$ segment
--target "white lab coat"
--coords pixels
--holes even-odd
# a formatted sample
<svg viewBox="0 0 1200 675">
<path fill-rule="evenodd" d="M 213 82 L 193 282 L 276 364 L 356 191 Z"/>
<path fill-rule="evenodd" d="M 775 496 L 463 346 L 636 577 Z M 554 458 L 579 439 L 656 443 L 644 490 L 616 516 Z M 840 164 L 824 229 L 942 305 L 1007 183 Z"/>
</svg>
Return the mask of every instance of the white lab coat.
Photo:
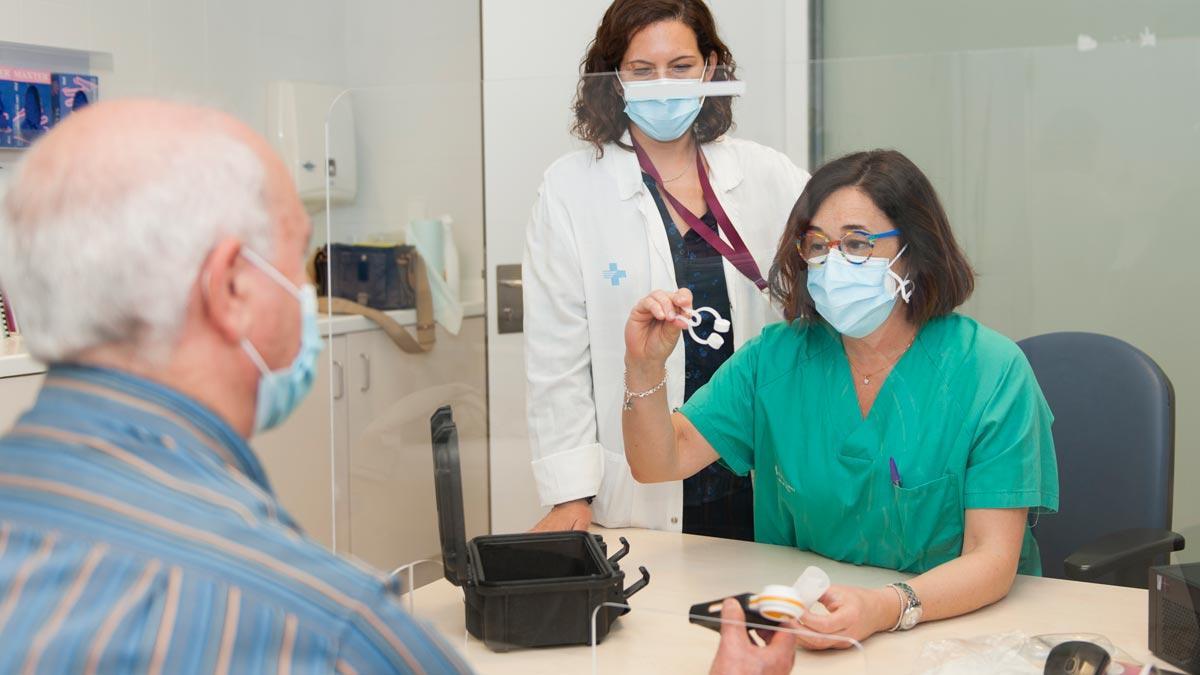
<svg viewBox="0 0 1200 675">
<path fill-rule="evenodd" d="M 527 231 L 523 270 L 525 350 L 532 465 L 541 503 L 546 506 L 594 495 L 593 520 L 606 527 L 640 527 L 679 532 L 682 525 L 682 481 L 639 485 L 632 476 L 624 455 L 621 412 L 624 388 L 624 326 L 634 304 L 653 290 L 676 290 L 674 264 L 662 217 L 643 179 L 636 155 L 611 143 L 599 161 L 591 148 L 563 156 L 546 171 Z M 766 277 L 790 212 L 808 177 L 780 152 L 749 141 L 725 138 L 703 146 L 715 192 Z M 731 301 L 735 348 L 759 334 L 766 323 L 779 320 L 779 313 L 753 283 L 725 260 L 725 273 Z M 682 340 L 668 360 L 667 396 L 672 409 L 682 405 L 684 390 L 684 348 Z"/>
</svg>

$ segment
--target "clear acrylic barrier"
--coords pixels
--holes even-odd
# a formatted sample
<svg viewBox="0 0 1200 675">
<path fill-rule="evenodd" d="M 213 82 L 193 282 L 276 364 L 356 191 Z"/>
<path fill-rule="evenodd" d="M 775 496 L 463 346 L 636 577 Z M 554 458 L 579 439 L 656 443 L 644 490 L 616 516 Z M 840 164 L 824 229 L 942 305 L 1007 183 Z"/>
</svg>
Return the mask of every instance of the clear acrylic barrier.
<svg viewBox="0 0 1200 675">
<path fill-rule="evenodd" d="M 440 560 L 428 419 L 441 405 L 451 405 L 460 431 L 465 519 L 468 537 L 486 533 L 488 527 L 486 347 L 482 284 L 483 252 L 481 97 L 478 79 L 417 82 L 349 88 L 339 94 L 326 115 L 326 205 L 318 215 L 317 247 L 328 243 L 350 247 L 351 255 L 329 256 L 321 273 L 333 281 L 326 285 L 324 318 L 329 330 L 326 366 L 331 375 L 326 393 L 330 417 L 329 458 L 332 469 L 335 548 L 381 570 L 393 570 L 410 560 Z M 432 564 L 404 568 L 404 589 L 425 584 L 441 575 Z M 337 297 L 380 310 L 386 325 L 346 307 L 333 308 Z M 396 246 L 417 246 L 426 276 L 420 281 L 407 250 Z M 422 316 L 418 309 L 422 289 L 428 289 L 431 316 Z M 394 338 L 399 330 L 409 334 L 409 345 Z"/>
<path fill-rule="evenodd" d="M 1200 442 L 1200 394 L 1200 360 L 1195 358 L 1196 313 L 1179 309 L 1200 292 L 1200 281 L 1189 265 L 1173 263 L 1171 242 L 1187 242 L 1196 228 L 1195 176 L 1200 175 L 1200 132 L 1195 112 L 1200 104 L 1200 38 L 1156 37 L 1148 30 L 1129 39 L 1090 39 L 1060 46 L 833 58 L 794 65 L 793 82 L 809 77 L 816 84 L 813 146 L 818 164 L 854 150 L 882 147 L 900 149 L 927 173 L 937 189 L 958 238 L 978 274 L 975 294 L 961 310 L 1013 339 L 1065 330 L 1094 332 L 1117 337 L 1146 352 L 1164 369 L 1176 389 L 1176 447 L 1189 449 Z M 1176 488 L 1174 529 L 1186 536 L 1200 534 L 1200 493 Z M 1193 476 L 1200 472 L 1200 453 L 1178 452 L 1175 476 Z M 1200 559 L 1199 549 L 1178 554 L 1183 561 Z"/>
<path fill-rule="evenodd" d="M 440 576 L 442 571 L 442 564 L 440 559 L 424 559 L 402 565 L 388 572 L 387 578 L 392 591 L 403 598 L 404 605 L 410 615 L 417 615 L 415 600 L 415 591 L 418 587 L 417 580 L 417 569 L 422 567 L 423 578 L 433 574 Z"/>
</svg>

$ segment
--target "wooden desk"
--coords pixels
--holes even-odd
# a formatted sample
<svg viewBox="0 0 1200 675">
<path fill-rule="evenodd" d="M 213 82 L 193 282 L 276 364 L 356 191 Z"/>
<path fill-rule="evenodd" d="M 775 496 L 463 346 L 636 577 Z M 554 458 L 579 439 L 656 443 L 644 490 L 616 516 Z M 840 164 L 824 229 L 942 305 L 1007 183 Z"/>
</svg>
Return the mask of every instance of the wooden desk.
<svg viewBox="0 0 1200 675">
<path fill-rule="evenodd" d="M 790 548 L 644 530 L 597 530 L 615 552 L 619 535 L 628 538 L 632 551 L 620 562 L 629 583 L 638 578 L 637 566 L 647 566 L 652 583 L 629 601 L 634 610 L 619 619 L 599 649 L 600 672 L 639 673 L 706 673 L 719 643 L 717 633 L 688 623 L 684 615 L 692 604 L 714 598 L 759 590 L 766 583 L 791 583 L 807 565 L 817 564 L 827 571 L 835 583 L 879 587 L 903 577 L 891 570 L 842 564 Z M 1008 597 L 999 603 L 963 617 L 920 625 L 909 633 L 877 634 L 864 643 L 870 673 L 909 673 L 926 642 L 950 638 L 964 638 L 1018 630 L 1029 635 L 1053 633 L 1100 633 L 1138 660 L 1151 659 L 1147 646 L 1147 591 L 1034 577 L 1019 577 Z M 481 674 L 520 673 L 526 675 L 592 672 L 591 650 L 586 646 L 493 653 L 475 638 L 465 639 L 462 591 L 442 579 L 415 592 L 415 614 L 436 626 Z M 860 673 L 864 661 L 853 652 L 798 653 L 795 673 Z M 677 616 L 638 610 L 641 608 L 674 612 Z"/>
</svg>

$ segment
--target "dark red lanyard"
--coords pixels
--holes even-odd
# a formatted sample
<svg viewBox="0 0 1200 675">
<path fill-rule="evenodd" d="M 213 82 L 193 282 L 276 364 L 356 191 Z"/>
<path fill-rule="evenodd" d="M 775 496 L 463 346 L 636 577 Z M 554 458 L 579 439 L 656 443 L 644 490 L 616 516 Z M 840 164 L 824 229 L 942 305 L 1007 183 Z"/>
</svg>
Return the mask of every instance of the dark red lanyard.
<svg viewBox="0 0 1200 675">
<path fill-rule="evenodd" d="M 721 255 L 761 290 L 765 290 L 768 286 L 756 262 L 717 198 L 710 182 L 699 147 L 696 154 L 697 169 L 706 204 L 716 219 L 720 229 L 725 232 L 729 240 L 728 244 L 712 229 L 667 191 L 660 175 L 647 155 L 634 139 L 633 145 L 642 170 L 654 179 L 660 193 L 674 208 L 679 216 Z"/>
</svg>

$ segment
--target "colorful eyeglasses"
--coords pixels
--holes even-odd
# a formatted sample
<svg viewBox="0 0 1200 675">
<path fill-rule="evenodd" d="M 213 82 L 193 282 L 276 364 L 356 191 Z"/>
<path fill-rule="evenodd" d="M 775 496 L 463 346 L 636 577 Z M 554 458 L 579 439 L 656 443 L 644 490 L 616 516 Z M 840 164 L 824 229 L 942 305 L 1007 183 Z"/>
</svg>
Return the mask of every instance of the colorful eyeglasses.
<svg viewBox="0 0 1200 675">
<path fill-rule="evenodd" d="M 853 231 L 846 234 L 839 240 L 831 240 L 820 232 L 813 230 L 808 231 L 795 243 L 797 250 L 808 265 L 819 265 L 825 262 L 831 250 L 836 247 L 843 256 L 852 264 L 861 265 L 871 259 L 876 240 L 900 236 L 900 230 L 894 229 L 883 233 L 874 234 L 864 231 Z"/>
</svg>

